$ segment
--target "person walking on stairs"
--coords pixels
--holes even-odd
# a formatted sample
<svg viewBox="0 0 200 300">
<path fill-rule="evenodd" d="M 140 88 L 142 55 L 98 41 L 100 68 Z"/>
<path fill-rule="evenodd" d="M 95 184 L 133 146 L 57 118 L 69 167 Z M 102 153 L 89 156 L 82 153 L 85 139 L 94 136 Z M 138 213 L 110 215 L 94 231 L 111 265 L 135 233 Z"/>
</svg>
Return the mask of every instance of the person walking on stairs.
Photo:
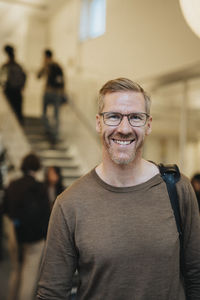
<svg viewBox="0 0 200 300">
<path fill-rule="evenodd" d="M 53 52 L 48 49 L 44 51 L 44 60 L 42 68 L 39 71 L 37 75 L 39 79 L 44 76 L 46 80 L 45 88 L 43 98 L 43 106 L 42 117 L 46 131 L 46 132 L 50 137 L 53 143 L 56 143 L 59 139 L 59 113 L 60 105 L 66 100 L 64 91 L 65 85 L 65 81 L 64 74 L 62 68 L 58 63 L 53 60 Z M 52 106 L 54 111 L 54 116 L 52 119 L 49 115 L 48 110 L 48 106 Z"/>
<path fill-rule="evenodd" d="M 0 74 L 0 80 L 6 97 L 10 105 L 17 117 L 17 118 L 22 125 L 23 123 L 23 90 L 25 85 L 26 79 L 26 74 L 22 67 L 15 59 L 15 51 L 13 47 L 9 45 L 4 46 L 4 50 L 7 56 L 7 62 L 1 67 Z"/>
</svg>

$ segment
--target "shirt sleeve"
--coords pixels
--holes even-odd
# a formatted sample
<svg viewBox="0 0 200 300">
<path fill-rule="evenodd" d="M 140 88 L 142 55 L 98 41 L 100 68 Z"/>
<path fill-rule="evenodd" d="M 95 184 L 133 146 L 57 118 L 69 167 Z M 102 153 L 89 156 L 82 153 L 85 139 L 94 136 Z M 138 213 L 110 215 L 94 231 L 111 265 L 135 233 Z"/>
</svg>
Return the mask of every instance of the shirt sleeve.
<svg viewBox="0 0 200 300">
<path fill-rule="evenodd" d="M 182 190 L 180 202 L 182 213 L 183 230 L 184 238 L 183 242 L 184 244 L 183 249 L 184 271 L 184 278 L 187 297 L 187 300 L 200 300 L 200 217 L 196 197 L 192 187 L 188 181 Z"/>
<path fill-rule="evenodd" d="M 37 298 L 39 300 L 69 300 L 71 292 L 73 275 L 76 269 L 77 260 L 75 248 L 72 235 L 67 224 L 67 221 L 64 215 L 61 207 L 58 201 L 57 201 L 53 209 L 50 220 L 49 225 L 44 255 L 41 267 L 40 273 L 40 277 L 38 285 Z"/>
</svg>

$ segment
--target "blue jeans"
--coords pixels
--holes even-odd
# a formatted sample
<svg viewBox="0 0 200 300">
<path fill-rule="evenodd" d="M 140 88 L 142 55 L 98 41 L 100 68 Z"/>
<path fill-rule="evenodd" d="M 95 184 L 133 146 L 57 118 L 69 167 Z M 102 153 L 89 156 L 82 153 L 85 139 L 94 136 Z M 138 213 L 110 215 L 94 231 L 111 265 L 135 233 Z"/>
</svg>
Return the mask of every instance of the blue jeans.
<svg viewBox="0 0 200 300">
<path fill-rule="evenodd" d="M 46 132 L 50 134 L 54 140 L 57 140 L 58 139 L 59 131 L 59 109 L 61 101 L 61 96 L 55 93 L 51 92 L 45 92 L 45 93 L 43 97 L 43 113 L 42 117 L 46 131 Z M 50 119 L 47 111 L 49 106 L 53 106 L 53 111 L 54 109 L 53 116 L 53 120 L 50 121 Z"/>
</svg>

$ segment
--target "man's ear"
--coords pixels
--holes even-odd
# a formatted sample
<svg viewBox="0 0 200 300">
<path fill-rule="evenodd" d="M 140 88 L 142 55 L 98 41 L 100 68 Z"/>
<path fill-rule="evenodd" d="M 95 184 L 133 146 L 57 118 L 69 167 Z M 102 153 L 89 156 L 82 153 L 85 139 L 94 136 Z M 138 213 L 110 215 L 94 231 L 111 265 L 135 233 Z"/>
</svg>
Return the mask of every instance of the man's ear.
<svg viewBox="0 0 200 300">
<path fill-rule="evenodd" d="M 100 115 L 98 113 L 96 116 L 96 131 L 99 133 L 101 133 L 102 126 L 101 125 Z"/>
<path fill-rule="evenodd" d="M 152 116 L 150 116 L 147 121 L 146 128 L 146 135 L 149 135 L 151 133 L 152 129 Z"/>
</svg>

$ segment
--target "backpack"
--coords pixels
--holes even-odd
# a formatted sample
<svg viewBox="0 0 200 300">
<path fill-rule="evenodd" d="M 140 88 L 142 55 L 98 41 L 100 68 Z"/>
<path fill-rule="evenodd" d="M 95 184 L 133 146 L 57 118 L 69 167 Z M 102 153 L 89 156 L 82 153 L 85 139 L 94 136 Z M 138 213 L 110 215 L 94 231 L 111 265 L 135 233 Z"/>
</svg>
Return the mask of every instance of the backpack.
<svg viewBox="0 0 200 300">
<path fill-rule="evenodd" d="M 24 195 L 21 204 L 20 209 L 20 213 L 14 221 L 16 233 L 17 238 L 19 243 L 24 243 L 24 242 L 28 243 L 40 240 L 40 239 L 45 238 L 47 230 L 48 223 L 50 211 L 49 208 L 48 199 L 45 192 L 44 187 L 41 183 L 36 182 L 29 186 Z"/>
<path fill-rule="evenodd" d="M 49 65 L 49 70 L 48 81 L 48 85 L 54 88 L 63 88 L 64 86 L 64 77 L 63 72 L 60 66 L 56 63 L 53 63 Z"/>
<path fill-rule="evenodd" d="M 11 63 L 6 66 L 7 70 L 7 81 L 6 83 L 7 87 L 15 89 L 21 89 L 24 87 L 26 80 L 26 75 L 24 71 L 20 65 L 16 63 Z"/>
<path fill-rule="evenodd" d="M 168 193 L 169 195 L 171 205 L 173 210 L 176 223 L 177 230 L 179 235 L 180 247 L 180 267 L 182 275 L 184 274 L 184 265 L 183 258 L 184 260 L 183 245 L 183 226 L 180 212 L 179 199 L 176 187 L 176 183 L 179 181 L 180 177 L 180 172 L 178 166 L 175 164 L 171 164 L 167 165 L 159 164 L 158 166 L 161 175 L 166 184 Z"/>
</svg>

